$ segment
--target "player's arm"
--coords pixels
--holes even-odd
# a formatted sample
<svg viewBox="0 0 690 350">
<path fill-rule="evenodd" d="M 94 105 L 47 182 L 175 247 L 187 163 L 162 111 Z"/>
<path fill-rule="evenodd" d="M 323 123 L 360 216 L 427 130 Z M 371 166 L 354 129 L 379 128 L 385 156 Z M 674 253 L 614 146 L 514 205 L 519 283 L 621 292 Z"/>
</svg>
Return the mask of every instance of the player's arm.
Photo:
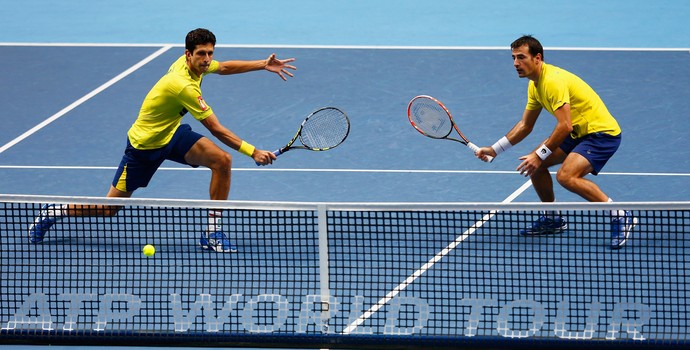
<svg viewBox="0 0 690 350">
<path fill-rule="evenodd" d="M 534 110 L 525 109 L 522 118 L 505 136 L 512 145 L 516 145 L 529 135 L 532 131 L 540 114 L 542 109 L 538 109 Z"/>
<path fill-rule="evenodd" d="M 525 108 L 521 120 L 516 123 L 510 131 L 502 138 L 492 146 L 484 147 L 480 148 L 476 155 L 481 159 L 485 156 L 495 157 L 504 151 L 520 142 L 531 133 L 542 109 L 530 110 Z"/>
<path fill-rule="evenodd" d="M 272 152 L 258 149 L 240 138 L 234 133 L 222 125 L 215 114 L 212 114 L 200 122 L 211 132 L 211 134 L 227 146 L 251 157 L 258 163 L 262 165 L 270 164 L 277 158 Z"/>
<path fill-rule="evenodd" d="M 544 143 L 550 150 L 554 150 L 560 146 L 565 139 L 571 133 L 573 129 L 571 118 L 570 108 L 570 104 L 565 104 L 553 112 L 557 121 L 557 123 L 548 139 Z"/>
<path fill-rule="evenodd" d="M 285 74 L 293 78 L 293 74 L 286 69 L 296 70 L 297 67 L 287 64 L 296 60 L 292 58 L 281 60 L 276 58 L 275 54 L 271 54 L 266 60 L 234 60 L 219 62 L 219 69 L 215 72 L 221 75 L 237 74 L 260 70 L 266 70 L 278 74 L 283 80 L 287 80 Z"/>
<path fill-rule="evenodd" d="M 532 152 L 519 158 L 522 162 L 516 170 L 525 176 L 529 176 L 534 173 L 551 154 L 552 152 L 556 150 L 569 134 L 572 130 L 571 116 L 570 111 L 570 104 L 566 103 L 554 111 L 554 115 L 557 121 L 557 123 L 549 137 L 545 140 L 543 144 L 538 147 Z"/>
</svg>

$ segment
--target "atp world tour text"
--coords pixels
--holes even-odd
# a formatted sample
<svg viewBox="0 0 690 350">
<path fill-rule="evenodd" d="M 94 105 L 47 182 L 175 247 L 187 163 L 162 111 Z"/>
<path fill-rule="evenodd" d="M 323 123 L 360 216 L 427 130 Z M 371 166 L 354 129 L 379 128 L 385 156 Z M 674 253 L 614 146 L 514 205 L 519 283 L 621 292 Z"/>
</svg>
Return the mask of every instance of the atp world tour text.
<svg viewBox="0 0 690 350">
<path fill-rule="evenodd" d="M 279 294 L 266 294 L 252 295 L 234 294 L 217 298 L 210 294 L 186 295 L 187 301 L 179 294 L 162 295 L 157 302 L 143 301 L 142 296 L 124 293 L 104 294 L 81 294 L 77 293 L 47 294 L 38 292 L 25 296 L 24 301 L 18 302 L 15 310 L 2 310 L 2 330 L 85 331 L 127 330 L 132 327 L 177 332 L 222 332 L 228 329 L 257 333 L 285 332 L 327 334 L 405 335 L 424 334 L 431 320 L 456 325 L 442 330 L 443 335 L 463 336 L 490 335 L 511 338 L 524 338 L 549 335 L 565 339 L 627 339 L 644 340 L 643 327 L 652 318 L 652 311 L 648 305 L 632 302 L 623 302 L 605 306 L 597 301 L 576 305 L 566 300 L 555 303 L 544 303 L 527 299 L 500 302 L 496 299 L 458 299 L 455 310 L 464 310 L 461 314 L 433 312 L 428 301 L 419 297 L 399 296 L 392 299 L 374 315 L 365 311 L 372 305 L 366 305 L 362 296 L 348 297 L 349 305 L 341 305 L 339 299 L 332 296 L 306 295 L 291 303 L 289 298 Z M 585 321 L 573 326 L 570 321 L 576 314 Z M 162 322 L 153 326 L 150 319 Z M 440 334 L 438 329 L 430 334 Z M 515 324 L 514 319 L 522 320 Z"/>
</svg>

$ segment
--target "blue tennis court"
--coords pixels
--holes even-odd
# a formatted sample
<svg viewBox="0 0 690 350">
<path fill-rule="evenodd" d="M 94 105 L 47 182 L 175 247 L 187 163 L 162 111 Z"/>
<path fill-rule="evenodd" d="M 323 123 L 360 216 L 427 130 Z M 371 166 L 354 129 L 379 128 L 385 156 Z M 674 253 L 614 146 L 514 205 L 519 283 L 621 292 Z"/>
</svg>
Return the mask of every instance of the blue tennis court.
<svg viewBox="0 0 690 350">
<path fill-rule="evenodd" d="M 421 10 L 415 2 L 378 1 L 374 4 L 360 0 L 340 3 L 305 1 L 286 4 L 276 1 L 263 2 L 260 10 L 241 2 L 231 2 L 233 11 L 213 11 L 192 20 L 181 2 L 108 3 L 98 6 L 88 3 L 55 4 L 46 1 L 4 2 L 3 8 L 15 8 L 0 15 L 0 39 L 3 131 L 0 135 L 0 193 L 67 196 L 104 196 L 124 149 L 127 132 L 147 91 L 183 52 L 182 38 L 191 28 L 208 27 L 218 36 L 215 59 L 262 59 L 275 52 L 279 58 L 297 57 L 295 77 L 285 82 L 263 71 L 228 77 L 211 75 L 203 81 L 204 98 L 226 126 L 261 149 L 276 149 L 291 138 L 302 119 L 319 106 L 336 106 L 347 112 L 353 127 L 346 143 L 329 152 L 292 151 L 280 157 L 272 167 L 256 167 L 252 160 L 234 152 L 231 199 L 241 201 L 316 202 L 535 202 L 539 200 L 516 170 L 518 157 L 531 151 L 553 129 L 554 119 L 544 111 L 530 137 L 488 165 L 477 160 L 460 144 L 424 138 L 410 127 L 406 114 L 407 101 L 420 93 L 435 96 L 447 105 L 468 137 L 478 145 L 491 145 L 517 122 L 525 106 L 527 81 L 518 78 L 512 66 L 508 44 L 521 34 L 532 33 L 545 44 L 545 60 L 579 75 L 597 91 L 623 128 L 623 146 L 594 181 L 617 202 L 686 201 L 690 198 L 690 164 L 685 154 L 687 133 L 683 114 L 690 106 L 686 91 L 690 75 L 690 35 L 683 24 L 690 13 L 690 5 L 678 0 L 657 4 L 638 1 L 582 2 L 560 6 L 560 12 L 583 14 L 566 18 L 552 15 L 550 2 L 539 0 L 534 16 L 542 20 L 519 27 L 519 14 L 525 11 L 516 4 L 477 4 L 467 1 L 434 1 Z M 148 187 L 135 192 L 136 198 L 207 199 L 210 171 L 165 163 Z M 582 202 L 580 198 L 555 185 L 558 202 Z M 439 246 L 430 244 L 428 253 L 401 269 L 421 265 Z M 194 131 L 207 134 L 202 125 L 188 117 Z M 602 252 L 593 252 L 597 260 L 606 259 Z M 438 282 L 451 277 L 438 275 Z"/>
<path fill-rule="evenodd" d="M 420 136 L 406 121 L 406 103 L 417 94 L 430 94 L 444 101 L 470 138 L 479 144 L 491 144 L 513 126 L 524 107 L 525 82 L 515 77 L 507 51 L 498 49 L 469 49 L 437 50 L 297 48 L 274 49 L 218 47 L 216 57 L 248 59 L 263 57 L 276 50 L 283 57 L 298 57 L 298 76 L 287 83 L 265 73 L 252 73 L 228 78 L 212 76 L 204 81 L 205 99 L 231 129 L 260 148 L 277 149 L 290 139 L 303 118 L 317 107 L 331 105 L 341 107 L 351 118 L 352 132 L 346 143 L 328 153 L 293 151 L 283 156 L 272 166 L 258 169 L 248 157 L 235 156 L 231 199 L 244 200 L 313 201 L 426 201 L 501 202 L 527 180 L 514 171 L 518 164 L 517 157 L 529 152 L 552 128 L 553 118 L 544 112 L 534 133 L 509 153 L 489 165 L 475 160 L 467 150 L 455 143 L 435 141 Z M 2 186 L 8 193 L 101 196 L 106 192 L 124 147 L 126 131 L 136 116 L 142 95 L 182 50 L 176 47 L 137 47 L 50 47 L 2 46 L 9 61 L 3 70 L 15 88 L 4 96 L 7 116 L 27 116 L 7 119 L 0 162 Z M 690 75 L 690 54 L 686 51 L 639 51 L 551 50 L 546 58 L 579 73 L 597 89 L 623 127 L 623 145 L 595 181 L 617 201 L 687 200 L 688 167 L 683 146 L 685 133 L 679 112 L 689 107 L 683 87 Z M 209 172 L 166 163 L 149 187 L 135 194 L 139 197 L 207 199 Z M 75 53 L 83 60 L 103 63 L 104 69 L 83 72 L 82 61 L 69 60 Z M 153 55 L 153 59 L 117 81 L 110 80 Z M 18 76 L 9 68 L 22 64 L 37 68 Z M 381 70 L 376 63 L 395 61 L 399 68 L 389 71 Z M 557 194 L 560 201 L 577 201 L 576 197 L 561 189 Z M 535 201 L 532 191 L 527 191 L 516 200 Z M 203 127 L 191 120 L 194 129 L 204 134 Z M 650 75 L 655 79 L 640 79 L 639 74 Z"/>
<path fill-rule="evenodd" d="M 510 61 L 509 42 L 523 33 L 532 33 L 545 44 L 547 61 L 573 71 L 593 86 L 622 125 L 624 140 L 620 150 L 596 180 L 616 201 L 687 200 L 688 163 L 685 156 L 682 111 L 689 107 L 684 91 L 690 72 L 689 38 L 681 28 L 690 6 L 678 0 L 658 6 L 645 2 L 584 2 L 562 6 L 562 12 L 589 14 L 580 21 L 550 17 L 545 3 L 533 13 L 543 21 L 514 29 L 502 22 L 520 10 L 514 5 L 477 5 L 464 1 L 436 1 L 422 12 L 411 2 L 379 1 L 375 6 L 363 1 L 327 5 L 312 1 L 298 1 L 279 15 L 234 2 L 235 11 L 220 11 L 202 18 L 185 21 L 187 12 L 175 9 L 183 4 L 153 1 L 143 5 L 106 3 L 101 6 L 55 4 L 42 1 L 12 3 L 18 13 L 31 13 L 28 17 L 6 12 L 2 15 L 5 65 L 1 68 L 6 88 L 3 95 L 4 125 L 0 141 L 1 187 L 5 193 L 104 196 L 124 147 L 126 131 L 134 120 L 146 92 L 183 50 L 181 41 L 188 30 L 199 25 L 213 29 L 219 40 L 216 59 L 260 59 L 274 52 L 281 58 L 296 57 L 297 76 L 286 83 L 267 73 L 254 73 L 230 77 L 211 76 L 204 81 L 204 95 L 225 125 L 260 148 L 275 149 L 290 139 L 301 119 L 316 108 L 328 105 L 341 107 L 351 118 L 353 131 L 346 143 L 331 152 L 286 154 L 274 166 L 257 169 L 247 157 L 235 156 L 231 199 L 242 200 L 324 201 L 502 201 L 526 181 L 514 171 L 519 156 L 531 150 L 552 128 L 553 118 L 544 112 L 532 136 L 490 166 L 477 161 L 457 144 L 429 141 L 414 132 L 405 119 L 406 103 L 417 94 L 429 94 L 445 102 L 470 138 L 479 145 L 491 145 L 517 121 L 524 107 L 526 81 L 517 78 Z M 166 164 L 148 188 L 136 193 L 137 197 L 206 199 L 209 172 Z M 518 197 L 518 201 L 536 201 L 530 189 Z M 559 201 L 580 200 L 565 192 L 558 192 Z M 312 19 L 328 15 L 330 26 L 324 27 Z M 270 24 L 278 30 L 274 37 L 262 27 Z M 197 132 L 205 131 L 195 121 L 189 121 Z M 28 21 L 35 31 L 19 30 Z M 350 25 L 354 15 L 362 25 Z M 267 2 L 267 9 L 281 2 Z M 647 21 L 651 16 L 665 20 Z M 74 43 L 79 46 L 49 44 Z"/>
</svg>

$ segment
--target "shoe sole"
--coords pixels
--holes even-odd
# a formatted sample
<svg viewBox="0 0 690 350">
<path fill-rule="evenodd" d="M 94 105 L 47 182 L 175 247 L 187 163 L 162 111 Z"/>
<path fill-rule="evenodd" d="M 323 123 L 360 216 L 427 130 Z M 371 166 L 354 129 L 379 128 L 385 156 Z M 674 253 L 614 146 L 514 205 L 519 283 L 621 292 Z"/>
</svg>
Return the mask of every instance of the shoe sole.
<svg viewBox="0 0 690 350">
<path fill-rule="evenodd" d="M 525 236 L 535 236 L 553 234 L 563 233 L 567 228 L 567 224 L 555 230 L 544 231 L 532 233 L 528 232 L 519 232 L 520 235 Z"/>
<path fill-rule="evenodd" d="M 238 251 L 236 248 L 230 248 L 227 250 L 223 250 L 221 249 L 217 246 L 208 245 L 204 245 L 200 243 L 200 247 L 205 250 L 210 250 L 215 252 L 224 253 L 234 253 Z"/>
<path fill-rule="evenodd" d="M 616 245 L 611 245 L 611 249 L 616 250 L 622 248 L 627 242 L 634 229 L 637 225 L 639 220 L 635 217 L 633 217 L 632 224 L 627 230 L 627 233 L 625 237 L 621 242 Z"/>
</svg>

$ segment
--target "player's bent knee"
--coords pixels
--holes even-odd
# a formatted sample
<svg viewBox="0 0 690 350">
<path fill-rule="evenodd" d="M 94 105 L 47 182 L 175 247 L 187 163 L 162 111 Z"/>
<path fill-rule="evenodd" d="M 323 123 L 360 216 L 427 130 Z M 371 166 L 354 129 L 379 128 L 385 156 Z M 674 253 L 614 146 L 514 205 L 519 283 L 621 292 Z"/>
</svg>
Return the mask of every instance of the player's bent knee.
<svg viewBox="0 0 690 350">
<path fill-rule="evenodd" d="M 556 175 L 556 179 L 558 183 L 562 186 L 567 189 L 570 189 L 575 188 L 575 183 L 577 180 L 577 178 L 561 172 L 559 170 Z"/>
<path fill-rule="evenodd" d="M 219 152 L 218 154 L 214 155 L 210 163 L 210 169 L 218 171 L 229 172 L 231 168 L 232 162 L 232 157 L 229 153 L 225 152 Z"/>
</svg>

